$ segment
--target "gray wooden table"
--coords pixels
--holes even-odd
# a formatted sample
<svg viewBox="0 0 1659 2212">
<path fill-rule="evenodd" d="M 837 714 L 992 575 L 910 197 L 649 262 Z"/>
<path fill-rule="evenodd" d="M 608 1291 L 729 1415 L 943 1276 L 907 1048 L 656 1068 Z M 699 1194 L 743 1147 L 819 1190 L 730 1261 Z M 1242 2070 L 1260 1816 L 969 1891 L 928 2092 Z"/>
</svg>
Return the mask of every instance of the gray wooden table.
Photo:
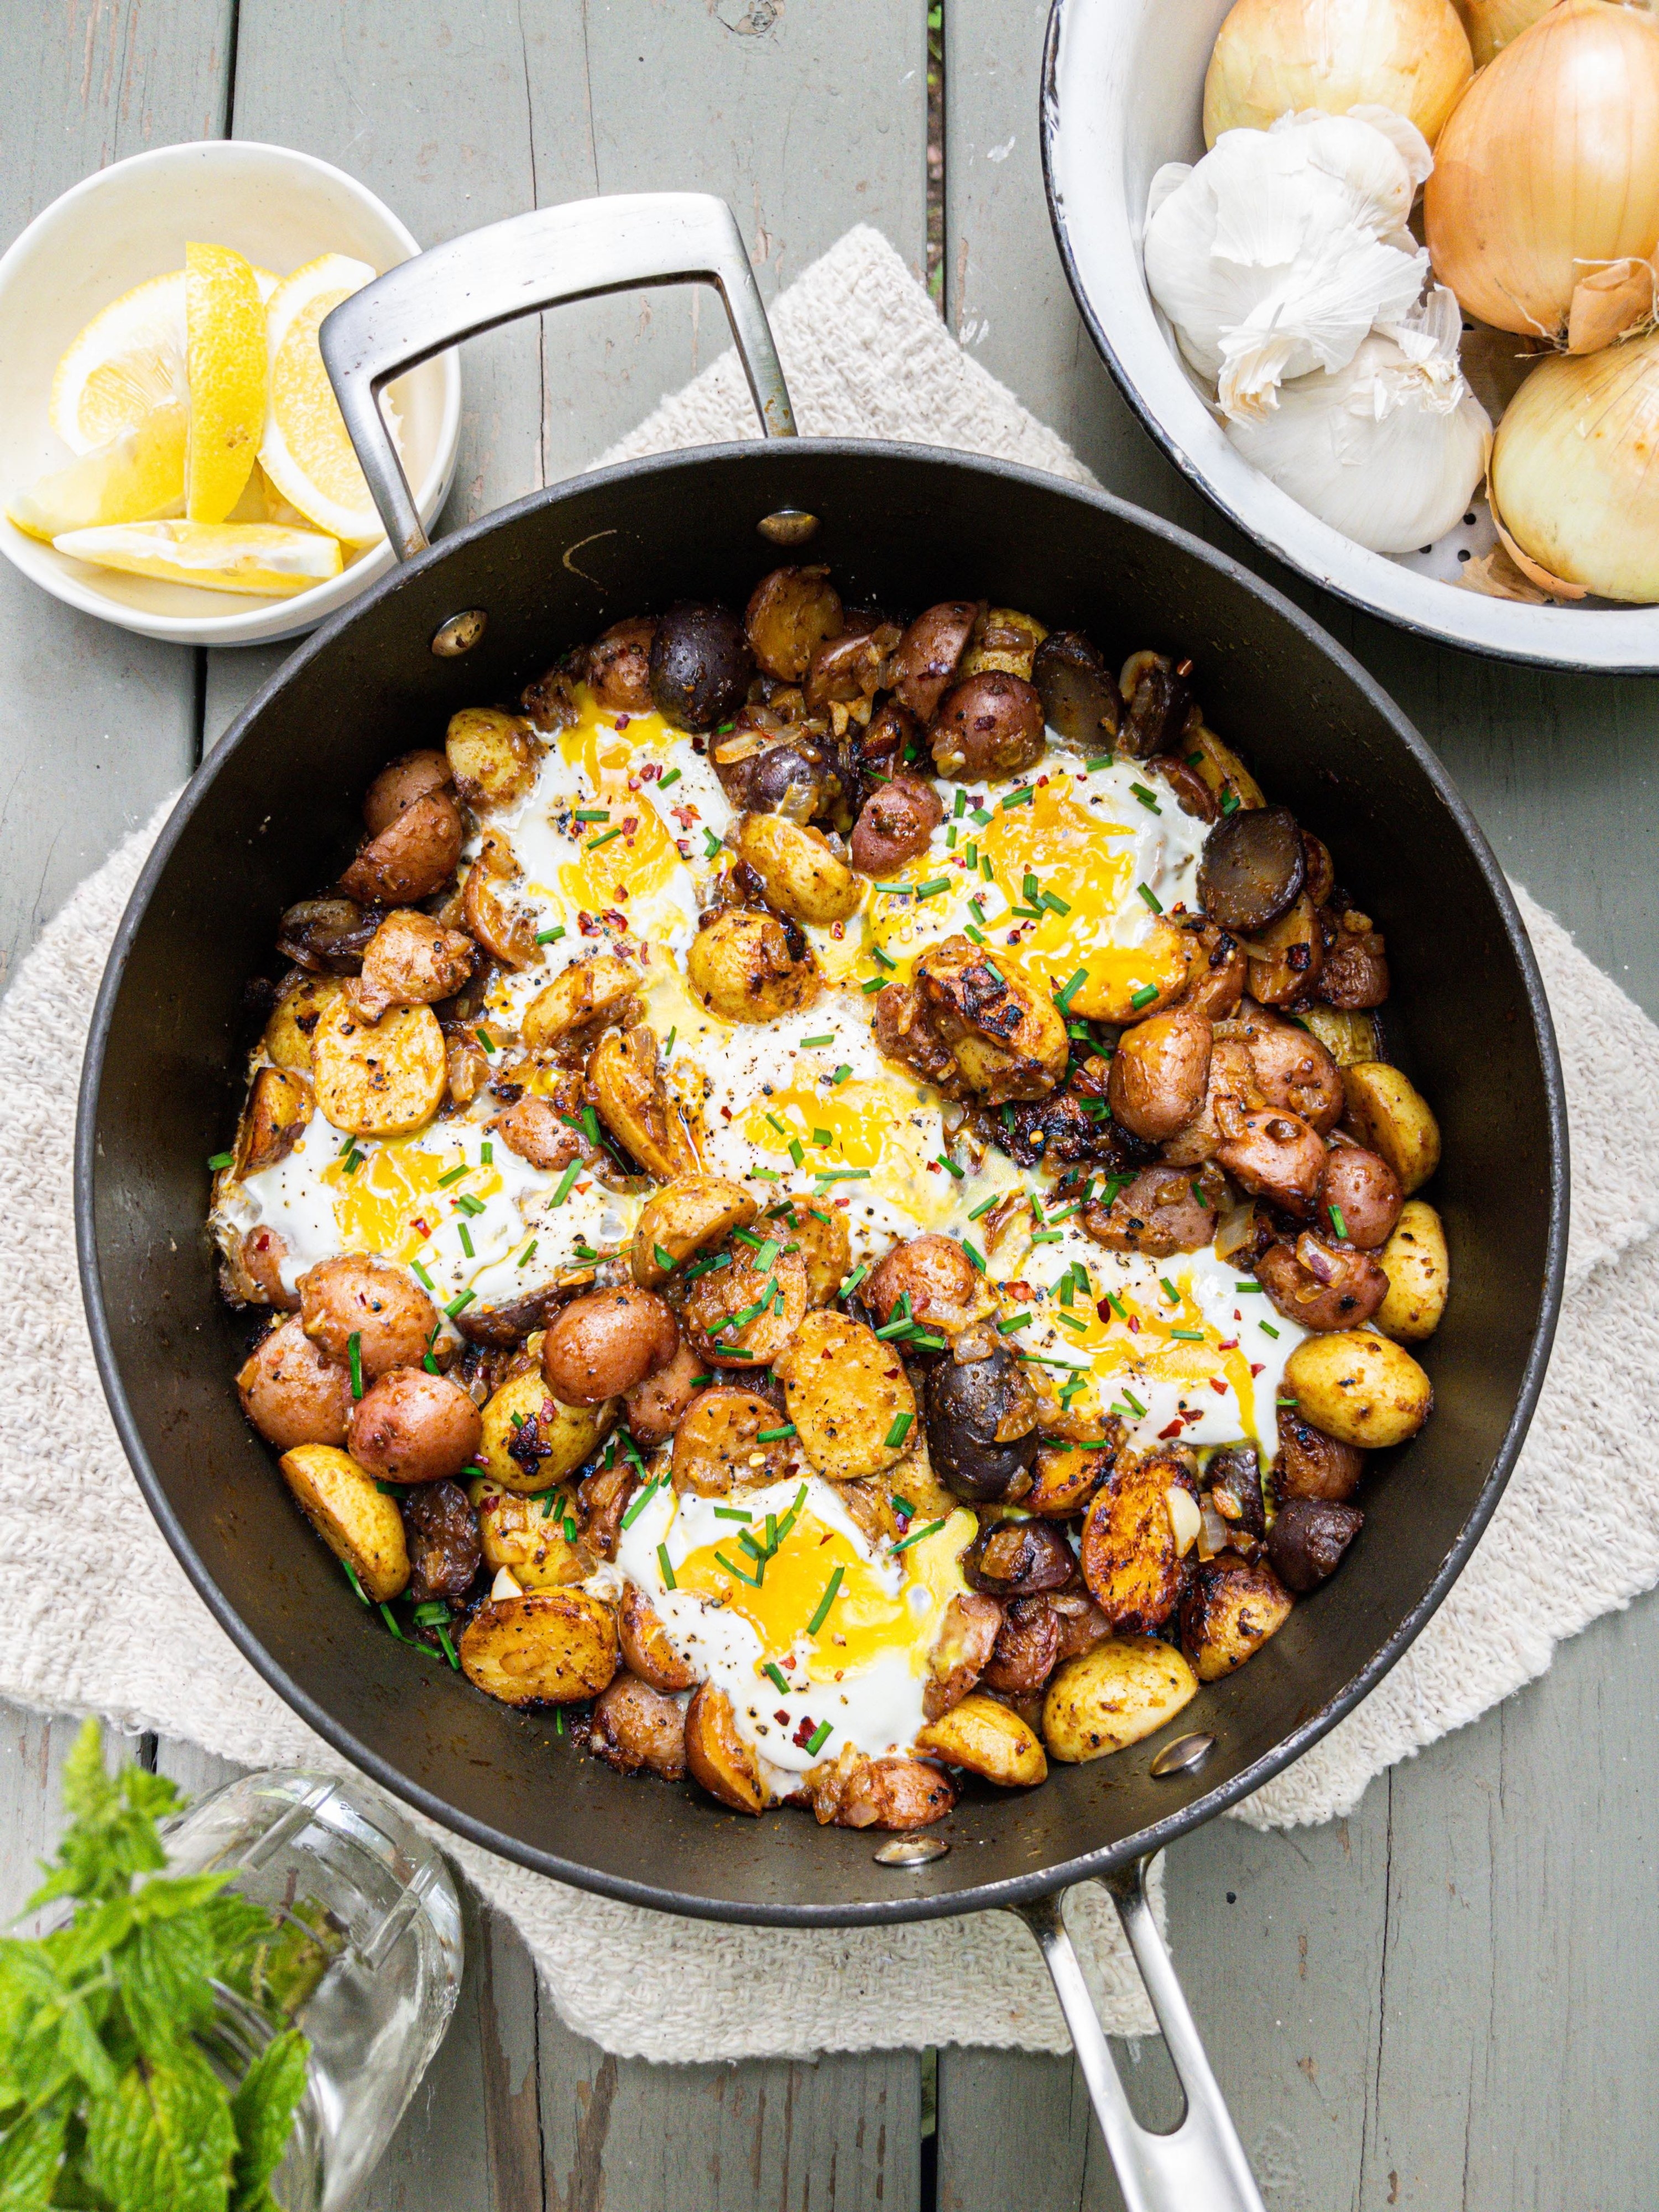
<svg viewBox="0 0 1659 2212">
<path fill-rule="evenodd" d="M 1035 125 L 1044 0 L 945 0 L 943 162 L 928 153 L 926 0 L 0 0 L 0 242 L 87 171 L 152 144 L 225 133 L 286 142 L 337 162 L 376 188 L 428 244 L 525 208 L 605 191 L 696 185 L 732 201 L 769 298 L 855 221 L 878 224 L 919 272 L 939 261 L 941 309 L 976 357 L 1068 437 L 1108 485 L 1229 544 L 1131 421 L 1089 347 L 1067 295 L 1043 212 Z M 1437 2212 L 1652 2212 L 1659 2160 L 1659 1905 L 1650 1803 L 1659 1616 L 1644 1602 L 1567 1646 L 1542 1684 L 1376 1784 L 1350 1820 L 1284 1836 L 1218 1822 L 1170 1856 L 1171 1934 L 1200 2025 L 1274 2212 L 1406 2206 Z M 468 1975 L 457 2024 L 368 2195 L 374 2208 L 633 2212 L 702 2208 L 1096 2208 L 1120 2202 L 1070 2062 L 959 2050 L 679 2069 L 614 2061 L 561 2026 L 511 1930 L 471 1908 Z M 1445 757 L 1506 863 L 1650 1012 L 1659 1015 L 1659 844 L 1653 793 L 1659 685 L 1518 672 L 1410 641 L 1292 586 L 1396 695 Z M 279 656 L 179 652 L 100 627 L 33 591 L 0 572 L 0 983 L 74 884 L 193 766 Z M 581 307 L 468 347 L 467 413 L 451 524 L 577 470 L 720 343 L 683 295 Z M 0 1707 L 0 1909 L 13 1910 L 51 1833 L 67 1727 Z M 186 1747 L 146 1740 L 131 1747 L 198 1790 L 227 1771 Z M 1169 2069 L 1155 2047 L 1128 2050 L 1149 2114 L 1172 2112 Z"/>
</svg>

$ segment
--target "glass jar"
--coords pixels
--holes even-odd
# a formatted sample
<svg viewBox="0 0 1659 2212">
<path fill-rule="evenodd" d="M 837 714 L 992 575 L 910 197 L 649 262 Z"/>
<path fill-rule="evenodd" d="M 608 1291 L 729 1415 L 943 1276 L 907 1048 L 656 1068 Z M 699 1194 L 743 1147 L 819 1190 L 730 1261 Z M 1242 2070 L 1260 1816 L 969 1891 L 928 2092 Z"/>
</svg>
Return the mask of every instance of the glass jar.
<svg viewBox="0 0 1659 2212">
<path fill-rule="evenodd" d="M 234 2083 L 274 2033 L 293 2022 L 311 2041 L 307 2085 L 273 2191 L 284 2212 L 335 2212 L 356 2194 L 380 2156 L 447 2028 L 458 1992 L 464 1954 L 458 1899 L 444 1862 L 383 1794 L 362 1778 L 276 1771 L 244 1777 L 205 1796 L 163 1831 L 172 1873 L 230 1872 L 234 1889 L 270 1911 L 277 1927 L 240 1961 L 231 1984 L 219 1984 L 219 2014 L 204 2047 L 222 2077 Z"/>
</svg>

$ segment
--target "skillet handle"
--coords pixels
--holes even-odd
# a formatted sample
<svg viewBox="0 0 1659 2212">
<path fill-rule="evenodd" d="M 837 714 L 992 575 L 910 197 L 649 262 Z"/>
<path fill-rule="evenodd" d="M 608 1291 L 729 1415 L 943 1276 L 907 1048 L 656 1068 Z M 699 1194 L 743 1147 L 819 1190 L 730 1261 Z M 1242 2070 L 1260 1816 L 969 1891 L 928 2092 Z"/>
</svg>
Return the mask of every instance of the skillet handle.
<svg viewBox="0 0 1659 2212">
<path fill-rule="evenodd" d="M 1038 1941 L 1053 1980 L 1128 2212 L 1264 2212 L 1263 2203 L 1151 1911 L 1144 1887 L 1148 1857 L 1106 1879 L 1185 2094 L 1187 2110 L 1179 2128 L 1164 2136 L 1143 2129 L 1133 2115 L 1060 1912 L 1065 1892 L 1016 1908 Z"/>
<path fill-rule="evenodd" d="M 387 381 L 466 337 L 556 304 L 650 284 L 702 282 L 719 289 L 765 435 L 793 436 L 796 428 L 785 380 L 746 249 L 730 206 L 714 196 L 688 193 L 617 195 L 541 210 L 501 222 L 422 252 L 375 280 L 332 309 L 319 331 L 321 351 L 348 430 L 392 548 L 401 560 L 412 557 L 429 543 L 378 402 Z"/>
</svg>

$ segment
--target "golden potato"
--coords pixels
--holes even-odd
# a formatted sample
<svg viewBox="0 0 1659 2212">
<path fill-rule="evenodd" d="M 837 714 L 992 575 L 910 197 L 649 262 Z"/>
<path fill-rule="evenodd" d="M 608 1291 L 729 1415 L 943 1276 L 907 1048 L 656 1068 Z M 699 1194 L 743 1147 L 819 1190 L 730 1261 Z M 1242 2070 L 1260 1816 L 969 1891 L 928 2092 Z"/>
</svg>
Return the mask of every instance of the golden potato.
<svg viewBox="0 0 1659 2212">
<path fill-rule="evenodd" d="M 573 963 L 529 1002 L 521 1017 L 520 1030 L 525 1044 L 533 1050 L 550 1049 L 576 1032 L 624 1023 L 638 1012 L 637 992 L 641 981 L 639 972 L 628 963 L 605 953 Z"/>
<path fill-rule="evenodd" d="M 1380 1155 L 1393 1170 L 1407 1198 L 1432 1176 L 1440 1161 L 1441 1140 L 1437 1120 L 1425 1100 L 1400 1069 L 1374 1060 L 1347 1066 L 1342 1072 L 1346 1103 L 1345 1123 L 1366 1147 Z"/>
<path fill-rule="evenodd" d="M 1368 1331 L 1340 1331 L 1310 1336 L 1293 1350 L 1285 1369 L 1286 1395 L 1295 1397 L 1300 1415 L 1336 1441 L 1366 1449 L 1403 1443 L 1421 1427 L 1433 1407 L 1433 1391 L 1428 1376 L 1415 1359 L 1397 1343 Z"/>
<path fill-rule="evenodd" d="M 694 1695 L 685 1714 L 686 1762 L 694 1778 L 718 1802 L 734 1810 L 758 1815 L 768 1800 L 753 1750 L 738 1732 L 732 1703 L 726 1692 L 707 1682 Z"/>
<path fill-rule="evenodd" d="M 1031 682 L 1036 650 L 1048 634 L 1045 627 L 1028 615 L 1008 608 L 988 608 L 980 612 L 957 673 L 963 677 L 995 671 Z"/>
<path fill-rule="evenodd" d="M 491 868 L 482 857 L 467 872 L 462 897 L 461 918 L 471 936 L 501 963 L 518 970 L 534 965 L 544 957 L 538 941 L 538 915 L 515 896 L 510 886 L 513 872 Z"/>
<path fill-rule="evenodd" d="M 469 1485 L 469 1496 L 477 1513 L 483 1556 L 492 1573 L 507 1567 L 526 1590 L 558 1587 L 585 1580 L 593 1564 L 566 1535 L 566 1522 L 579 1528 L 580 1517 L 569 1493 L 554 1488 L 539 1496 L 520 1494 L 481 1477 Z"/>
<path fill-rule="evenodd" d="M 650 1176 L 663 1182 L 696 1171 L 699 1166 L 696 1147 L 682 1105 L 671 1096 L 661 1070 L 659 1048 L 654 1032 L 644 1024 L 603 1032 L 588 1060 L 587 1079 L 601 1119 L 623 1146 Z"/>
<path fill-rule="evenodd" d="M 729 1250 L 730 1265 L 701 1273 L 692 1285 L 681 1316 L 690 1344 L 711 1364 L 744 1370 L 770 1364 L 777 1358 L 794 1336 L 807 1310 L 807 1276 L 805 1261 L 799 1253 L 787 1254 L 775 1245 L 769 1260 L 767 1243 L 757 1249 L 736 1241 Z"/>
<path fill-rule="evenodd" d="M 1294 1601 L 1268 1565 L 1224 1564 L 1220 1559 L 1197 1565 L 1182 1600 L 1180 1613 L 1181 1638 L 1200 1681 L 1217 1680 L 1241 1668 L 1288 1619 Z"/>
<path fill-rule="evenodd" d="M 393 1006 L 434 1004 L 459 993 L 472 972 L 477 950 L 465 933 L 445 927 L 428 915 L 414 909 L 398 908 L 388 915 L 364 950 L 361 973 L 347 983 L 346 994 L 356 1013 L 366 1022 L 375 1022 Z"/>
<path fill-rule="evenodd" d="M 693 1687 L 697 1680 L 696 1670 L 676 1651 L 658 1614 L 637 1584 L 627 1584 L 619 1612 L 618 1627 L 623 1658 L 634 1674 L 659 1692 L 677 1692 Z"/>
<path fill-rule="evenodd" d="M 1377 1256 L 1389 1279 L 1389 1291 L 1373 1319 L 1377 1330 L 1397 1341 L 1412 1342 L 1424 1340 L 1435 1334 L 1443 1316 L 1449 1289 L 1449 1255 L 1443 1225 L 1436 1209 L 1419 1199 L 1406 1203 L 1393 1231 Z"/>
<path fill-rule="evenodd" d="M 321 1018 L 313 1036 L 313 1065 L 317 1102 L 326 1119 L 339 1130 L 362 1135 L 392 1136 L 413 1132 L 430 1121 L 444 1100 L 448 1074 L 445 1040 L 436 1017 L 428 1006 L 393 1009 L 374 1023 L 363 1022 L 343 1000 Z"/>
<path fill-rule="evenodd" d="M 1230 789 L 1246 810 L 1264 806 L 1265 798 L 1261 787 L 1231 747 L 1202 725 L 1182 734 L 1179 748 L 1180 756 L 1198 775 L 1218 799 L 1224 799 Z"/>
<path fill-rule="evenodd" d="M 460 796 L 477 809 L 493 809 L 510 805 L 527 795 L 537 774 L 539 750 L 527 721 L 493 708 L 466 708 L 452 716 L 446 732 L 445 751 Z"/>
<path fill-rule="evenodd" d="M 672 1454 L 675 1490 L 708 1496 L 725 1495 L 735 1485 L 755 1486 L 781 1479 L 792 1457 L 787 1440 L 774 1435 L 766 1444 L 757 1441 L 763 1431 L 774 1431 L 788 1425 L 772 1402 L 740 1388 L 717 1386 L 702 1390 L 690 1402 L 675 1433 Z"/>
<path fill-rule="evenodd" d="M 1065 1021 L 1052 1002 L 1047 985 L 1039 986 L 1014 957 L 999 947 L 994 958 L 964 936 L 951 936 L 923 952 L 916 962 L 915 983 L 934 1028 L 970 1089 L 983 1092 L 990 1104 L 1044 1097 L 1063 1078 L 1069 1049 Z M 1184 946 L 1180 971 L 1185 976 Z"/>
<path fill-rule="evenodd" d="M 1080 1564 L 1088 1589 L 1115 1629 L 1142 1632 L 1160 1626 L 1175 1607 L 1181 1591 L 1183 1570 L 1167 1500 L 1172 1488 L 1196 1497 L 1196 1487 L 1187 1456 L 1178 1449 L 1140 1454 L 1121 1453 L 1095 1495 L 1085 1521 L 1080 1544 Z"/>
<path fill-rule="evenodd" d="M 851 1270 L 850 1238 L 846 1213 L 826 1198 L 794 1194 L 767 1207 L 765 1226 L 783 1240 L 785 1250 L 795 1246 L 806 1269 L 808 1306 L 817 1307 L 834 1303 Z"/>
<path fill-rule="evenodd" d="M 1060 1665 L 1047 1687 L 1042 1715 L 1042 1734 L 1050 1754 L 1065 1763 L 1082 1763 L 1119 1751 L 1158 1731 L 1196 1695 L 1198 1678 L 1182 1654 L 1166 1643 L 1150 1638 L 1109 1638 Z"/>
<path fill-rule="evenodd" d="M 678 1176 L 655 1194 L 641 1210 L 631 1249 L 631 1267 L 635 1282 L 647 1288 L 658 1288 L 673 1272 L 700 1252 L 721 1243 L 735 1229 L 750 1227 L 759 1212 L 758 1203 L 740 1184 L 714 1174 L 695 1173 Z"/>
<path fill-rule="evenodd" d="M 810 948 L 793 928 L 774 915 L 728 908 L 718 913 L 700 929 L 686 957 L 686 979 L 696 998 L 720 1018 L 737 1024 L 766 1023 L 811 1005 L 819 993 L 820 977 Z"/>
<path fill-rule="evenodd" d="M 743 814 L 736 828 L 735 848 L 738 856 L 762 879 L 769 903 L 801 922 L 823 926 L 848 919 L 858 910 L 866 888 L 850 867 L 835 854 L 822 831 L 794 822 L 780 812 Z"/>
<path fill-rule="evenodd" d="M 574 1702 L 591 1698 L 606 1687 L 617 1672 L 618 1652 L 617 1622 L 611 1607 L 577 1589 L 544 1589 L 489 1601 L 473 1615 L 459 1638 L 461 1668 L 476 1686 L 507 1705 Z"/>
<path fill-rule="evenodd" d="M 261 1046 L 267 1058 L 277 1067 L 310 1075 L 313 1063 L 313 1037 L 320 1020 L 345 994 L 344 981 L 335 976 L 301 974 L 283 994 L 265 1027 Z"/>
<path fill-rule="evenodd" d="M 775 1368 L 785 1383 L 788 1418 L 796 1425 L 800 1449 L 817 1471 L 833 1480 L 848 1480 L 878 1474 L 907 1455 L 918 1417 L 915 1395 L 898 1355 L 864 1325 L 831 1310 L 809 1311 Z"/>
<path fill-rule="evenodd" d="M 409 1582 L 410 1565 L 402 1519 L 396 1504 L 378 1490 L 373 1479 L 343 1450 L 325 1443 L 298 1444 L 281 1455 L 278 1464 L 297 1502 L 330 1549 L 355 1572 L 364 1593 L 374 1602 L 388 1601 L 400 1595 Z"/>
<path fill-rule="evenodd" d="M 1103 1449 L 1085 1449 L 1081 1444 L 1060 1440 L 1040 1444 L 1033 1474 L 1032 1488 L 1022 1502 L 1031 1514 L 1064 1519 L 1085 1510 L 1115 1462 L 1119 1446 L 1110 1431 L 1121 1433 L 1122 1423 L 1109 1416 L 1106 1429 L 1096 1432 L 1109 1436 Z"/>
<path fill-rule="evenodd" d="M 314 1105 L 312 1085 L 302 1073 L 265 1066 L 256 1074 L 239 1126 L 231 1173 L 242 1180 L 280 1162 L 291 1151 L 311 1119 Z"/>
<path fill-rule="evenodd" d="M 1042 1743 L 1024 1719 L 1006 1705 L 981 1693 L 970 1693 L 943 1717 L 923 1728 L 915 1738 L 917 1747 L 1004 1787 L 1030 1787 L 1044 1781 L 1048 1768 Z"/>
<path fill-rule="evenodd" d="M 504 1382 L 486 1402 L 482 1415 L 482 1440 L 477 1461 L 487 1474 L 507 1489 L 522 1493 L 538 1492 L 575 1470 L 597 1448 L 616 1421 L 619 1401 L 612 1400 L 596 1407 L 569 1407 L 554 1398 L 538 1370 L 531 1370 Z"/>
<path fill-rule="evenodd" d="M 1189 976 L 1188 947 L 1186 935 L 1164 918 L 1158 917 L 1145 943 L 1136 948 L 1133 963 L 1115 954 L 1103 974 L 1091 968 L 1068 1003 L 1072 1017 L 1119 1024 L 1135 1023 L 1168 1009 L 1187 992 Z M 1149 987 L 1158 994 L 1149 1001 L 1139 995 Z"/>
<path fill-rule="evenodd" d="M 1297 1018 L 1330 1054 L 1340 1069 L 1375 1060 L 1377 1042 L 1376 1021 L 1370 1012 L 1343 1010 L 1320 1003 L 1302 1010 Z"/>
</svg>

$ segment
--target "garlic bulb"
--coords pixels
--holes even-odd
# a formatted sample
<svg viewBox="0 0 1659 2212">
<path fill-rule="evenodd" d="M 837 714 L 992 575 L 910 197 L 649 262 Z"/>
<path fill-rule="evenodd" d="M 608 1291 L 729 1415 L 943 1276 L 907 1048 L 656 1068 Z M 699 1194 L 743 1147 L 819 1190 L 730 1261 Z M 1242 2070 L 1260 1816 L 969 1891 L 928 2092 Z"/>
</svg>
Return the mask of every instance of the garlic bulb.
<svg viewBox="0 0 1659 2212">
<path fill-rule="evenodd" d="M 1342 114 L 1362 104 L 1381 105 L 1407 117 L 1431 146 L 1473 71 L 1469 40 L 1451 0 L 1238 0 L 1221 26 L 1206 73 L 1203 103 L 1206 143 L 1212 147 L 1224 131 L 1235 127 L 1267 128 L 1281 115 L 1311 107 Z"/>
<path fill-rule="evenodd" d="M 1267 131 L 1231 131 L 1194 167 L 1169 164 L 1152 179 L 1144 252 L 1148 286 L 1193 368 L 1217 383 L 1223 415 L 1239 420 L 1273 408 L 1281 380 L 1346 365 L 1375 322 L 1399 320 L 1415 302 L 1427 273 L 1427 259 L 1405 228 L 1415 189 L 1431 161 L 1422 137 L 1396 116 L 1371 120 L 1310 112 L 1282 118 Z"/>
<path fill-rule="evenodd" d="M 1522 555 L 1550 575 L 1602 597 L 1644 605 L 1659 603 L 1659 471 L 1652 465 L 1659 443 L 1659 333 L 1650 333 L 1583 357 L 1556 356 L 1534 368 L 1504 415 L 1492 449 L 1492 486 L 1493 510 Z"/>
<path fill-rule="evenodd" d="M 1454 526 L 1481 481 L 1491 435 L 1490 420 L 1463 380 L 1457 362 L 1462 318 L 1450 292 L 1437 288 L 1409 317 L 1365 338 L 1346 367 L 1289 381 L 1280 388 L 1277 410 L 1259 418 L 1228 423 L 1227 435 L 1241 454 L 1304 507 L 1352 540 L 1380 553 L 1400 553 L 1430 545 Z"/>
<path fill-rule="evenodd" d="M 1468 314 L 1499 328 L 1558 341 L 1570 335 L 1576 292 L 1587 286 L 1576 350 L 1605 340 L 1641 319 L 1643 295 L 1637 270 L 1621 322 L 1595 298 L 1596 285 L 1619 283 L 1617 264 L 1650 261 L 1659 243 L 1659 17 L 1612 0 L 1561 0 L 1508 45 L 1472 83 L 1442 134 L 1425 199 L 1426 236 L 1437 276 L 1453 289 Z"/>
</svg>

